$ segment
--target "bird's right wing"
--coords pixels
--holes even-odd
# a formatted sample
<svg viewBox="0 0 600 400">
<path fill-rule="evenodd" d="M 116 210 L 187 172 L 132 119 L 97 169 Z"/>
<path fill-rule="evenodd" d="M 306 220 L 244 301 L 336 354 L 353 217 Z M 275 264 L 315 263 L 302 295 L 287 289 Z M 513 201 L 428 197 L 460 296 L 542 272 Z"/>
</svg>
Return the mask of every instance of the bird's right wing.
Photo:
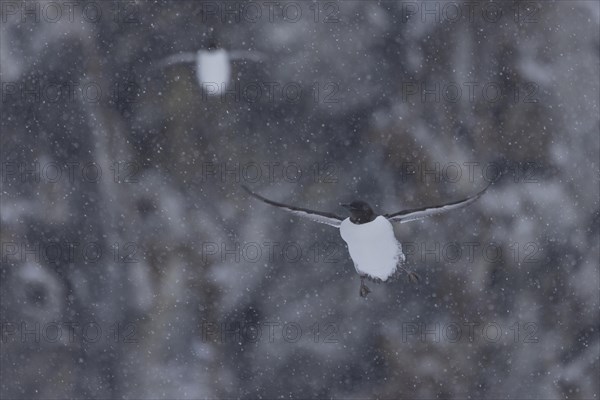
<svg viewBox="0 0 600 400">
<path fill-rule="evenodd" d="M 259 62 L 263 61 L 266 57 L 263 53 L 256 51 L 234 50 L 229 52 L 229 58 L 232 60 L 249 60 L 255 62 Z"/>
<path fill-rule="evenodd" d="M 264 202 L 270 205 L 278 207 L 300 217 L 306 218 L 316 222 L 325 224 L 336 227 L 339 227 L 343 219 L 343 218 L 331 213 L 316 211 L 288 205 L 267 199 L 253 192 L 243 184 L 242 188 L 249 194 L 255 198 Z"/>
<path fill-rule="evenodd" d="M 470 197 L 450 203 L 439 205 L 430 206 L 414 209 L 405 210 L 390 214 L 383 215 L 390 221 L 403 223 L 421 219 L 446 212 L 452 210 L 464 207 L 474 202 L 482 196 L 492 183 L 490 183 L 480 192 Z"/>
<path fill-rule="evenodd" d="M 162 69 L 176 64 L 183 63 L 187 63 L 196 62 L 198 57 L 197 53 L 191 52 L 184 53 L 180 53 L 174 54 L 165 58 L 161 60 L 155 65 L 152 67 L 155 69 Z"/>
</svg>

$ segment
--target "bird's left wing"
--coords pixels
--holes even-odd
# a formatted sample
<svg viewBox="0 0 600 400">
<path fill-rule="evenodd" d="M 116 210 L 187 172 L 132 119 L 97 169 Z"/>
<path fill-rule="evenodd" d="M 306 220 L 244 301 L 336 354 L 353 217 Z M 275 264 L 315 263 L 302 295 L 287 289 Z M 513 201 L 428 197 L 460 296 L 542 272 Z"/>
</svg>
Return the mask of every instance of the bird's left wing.
<svg viewBox="0 0 600 400">
<path fill-rule="evenodd" d="M 253 192 L 243 184 L 242 188 L 250 195 L 270 205 L 278 207 L 298 216 L 309 219 L 313 221 L 336 227 L 339 227 L 343 219 L 343 218 L 331 213 L 321 212 L 288 205 L 267 199 Z"/>
<path fill-rule="evenodd" d="M 390 221 L 403 223 L 416 220 L 443 213 L 447 211 L 454 210 L 468 205 L 474 202 L 482 196 L 489 187 L 491 183 L 490 183 L 480 192 L 470 197 L 450 203 L 405 210 L 390 214 L 386 214 L 383 216 Z"/>
</svg>

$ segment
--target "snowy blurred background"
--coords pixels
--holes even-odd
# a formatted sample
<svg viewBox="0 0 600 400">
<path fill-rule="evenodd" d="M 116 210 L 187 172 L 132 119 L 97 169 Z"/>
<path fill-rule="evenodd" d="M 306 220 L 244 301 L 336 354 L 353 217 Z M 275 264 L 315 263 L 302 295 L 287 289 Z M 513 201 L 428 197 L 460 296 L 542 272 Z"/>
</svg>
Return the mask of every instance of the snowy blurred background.
<svg viewBox="0 0 600 400">
<path fill-rule="evenodd" d="M 599 398 L 599 145 L 600 7 L 596 1 L 518 2 L 403 2 L 381 1 L 307 2 L 216 2 L 210 1 L 68 2 L 2 1 L 0 46 L 2 93 L 1 116 L 1 398 L 327 398 Z M 381 213 L 459 199 L 479 191 L 500 170 L 505 174 L 477 203 L 462 211 L 395 227 L 411 267 L 423 277 L 417 286 L 404 280 L 377 286 L 365 301 L 358 296 L 359 281 L 341 238 L 333 228 L 300 220 L 248 198 L 239 185 L 244 184 L 275 200 L 345 215 L 338 203 L 363 198 Z M 165 57 L 208 49 L 209 45 L 256 55 L 232 62 L 230 82 L 199 82 L 195 63 L 161 66 Z M 226 64 L 214 68 L 226 74 Z"/>
</svg>

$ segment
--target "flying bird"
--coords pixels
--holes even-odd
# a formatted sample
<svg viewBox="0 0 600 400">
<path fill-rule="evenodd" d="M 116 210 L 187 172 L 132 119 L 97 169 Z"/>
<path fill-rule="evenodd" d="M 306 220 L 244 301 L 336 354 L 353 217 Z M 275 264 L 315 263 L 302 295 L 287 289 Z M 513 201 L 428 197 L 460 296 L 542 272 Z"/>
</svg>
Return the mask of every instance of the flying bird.
<svg viewBox="0 0 600 400">
<path fill-rule="evenodd" d="M 195 63 L 196 71 L 196 77 L 200 86 L 204 90 L 210 95 L 219 95 L 226 91 L 231 78 L 231 62 L 237 60 L 248 60 L 257 62 L 262 60 L 264 56 L 260 52 L 239 50 L 231 51 L 221 48 L 217 48 L 215 44 L 211 43 L 207 49 L 202 49 L 196 52 L 192 52 L 180 53 L 169 56 L 158 62 L 155 68 L 161 69 L 182 63 Z"/>
<path fill-rule="evenodd" d="M 385 282 L 392 277 L 399 271 L 405 272 L 411 282 L 416 282 L 420 279 L 417 274 L 403 267 L 406 260 L 401 244 L 397 240 L 394 234 L 392 223 L 403 223 L 421 219 L 467 206 L 481 197 L 490 186 L 491 182 L 482 190 L 473 196 L 449 203 L 444 204 L 404 210 L 389 214 L 377 215 L 369 204 L 359 200 L 346 204 L 339 204 L 350 212 L 350 216 L 345 218 L 332 213 L 317 211 L 285 204 L 268 199 L 252 191 L 244 185 L 241 186 L 248 194 L 265 203 L 285 210 L 297 216 L 334 227 L 339 228 L 342 239 L 346 242 L 350 256 L 360 277 L 360 286 L 359 293 L 360 297 L 365 297 L 372 291 L 365 285 L 364 280 L 368 279 L 377 283 Z"/>
</svg>

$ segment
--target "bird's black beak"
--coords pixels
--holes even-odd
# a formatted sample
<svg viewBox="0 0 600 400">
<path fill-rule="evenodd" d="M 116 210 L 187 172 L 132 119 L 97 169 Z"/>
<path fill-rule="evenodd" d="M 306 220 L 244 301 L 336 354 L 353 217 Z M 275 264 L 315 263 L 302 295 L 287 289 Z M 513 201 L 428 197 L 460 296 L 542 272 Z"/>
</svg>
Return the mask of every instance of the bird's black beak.
<svg viewBox="0 0 600 400">
<path fill-rule="evenodd" d="M 349 210 L 352 209 L 351 205 L 347 203 L 340 203 L 340 207 L 341 206 Z"/>
</svg>

